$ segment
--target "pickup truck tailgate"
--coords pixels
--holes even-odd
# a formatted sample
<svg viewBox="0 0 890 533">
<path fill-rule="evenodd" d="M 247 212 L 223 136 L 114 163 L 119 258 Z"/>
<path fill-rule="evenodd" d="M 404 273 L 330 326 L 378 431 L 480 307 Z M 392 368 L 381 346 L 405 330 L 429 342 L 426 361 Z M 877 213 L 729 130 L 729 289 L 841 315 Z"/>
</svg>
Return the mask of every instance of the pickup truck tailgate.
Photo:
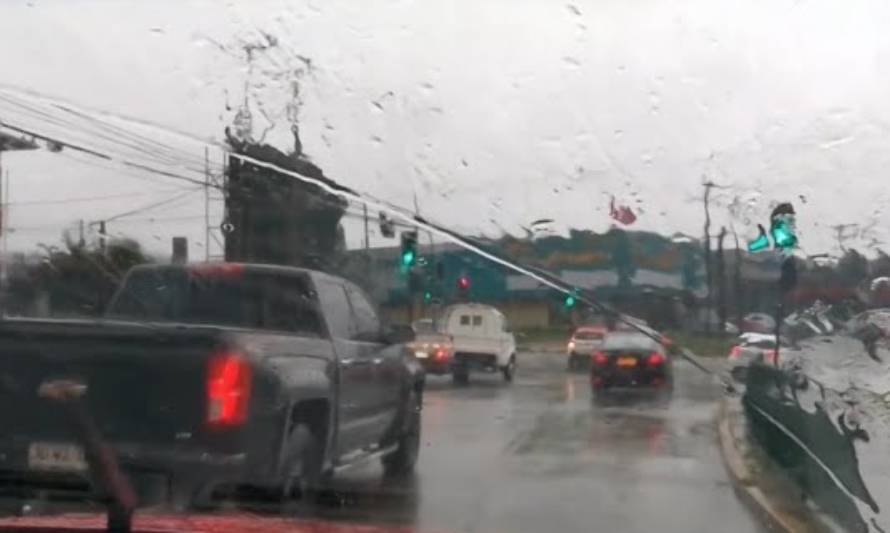
<svg viewBox="0 0 890 533">
<path fill-rule="evenodd" d="M 68 409 L 56 402 L 38 396 L 37 392 L 42 384 L 52 380 L 71 379 L 87 386 L 82 400 L 105 438 L 117 441 L 135 441 L 146 443 L 175 441 L 178 435 L 189 434 L 201 425 L 205 412 L 205 368 L 207 356 L 218 341 L 213 335 L 194 331 L 178 332 L 171 328 L 154 328 L 131 325 L 69 321 L 5 321 L 0 324 L 0 438 L 71 439 L 75 429 Z"/>
</svg>

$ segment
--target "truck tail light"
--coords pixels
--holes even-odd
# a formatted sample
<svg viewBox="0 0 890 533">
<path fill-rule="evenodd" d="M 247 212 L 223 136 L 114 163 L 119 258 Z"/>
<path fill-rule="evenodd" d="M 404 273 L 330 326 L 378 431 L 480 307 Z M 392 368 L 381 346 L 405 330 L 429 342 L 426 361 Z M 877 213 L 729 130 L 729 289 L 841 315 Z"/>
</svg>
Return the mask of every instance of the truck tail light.
<svg viewBox="0 0 890 533">
<path fill-rule="evenodd" d="M 252 369 L 249 363 L 242 353 L 231 350 L 225 350 L 212 355 L 208 363 L 206 388 L 207 400 L 207 423 L 212 426 L 223 427 L 229 427 L 243 424 L 247 419 L 252 380 Z"/>
</svg>

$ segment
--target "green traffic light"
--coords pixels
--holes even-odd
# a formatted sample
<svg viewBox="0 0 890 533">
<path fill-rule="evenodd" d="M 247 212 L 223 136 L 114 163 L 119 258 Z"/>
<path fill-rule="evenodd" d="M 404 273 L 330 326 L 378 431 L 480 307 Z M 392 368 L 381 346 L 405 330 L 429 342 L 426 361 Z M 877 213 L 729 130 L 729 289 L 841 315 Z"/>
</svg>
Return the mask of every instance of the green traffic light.
<svg viewBox="0 0 890 533">
<path fill-rule="evenodd" d="M 430 302 L 432 299 L 432 293 L 429 291 L 425 291 L 423 295 L 423 298 L 425 302 Z"/>
<path fill-rule="evenodd" d="M 403 266 L 412 266 L 415 261 L 415 252 L 409 249 L 402 252 L 401 261 Z"/>
<path fill-rule="evenodd" d="M 797 243 L 797 238 L 788 222 L 778 218 L 771 227 L 771 232 L 773 241 L 778 248 L 786 249 L 793 248 Z"/>
<path fill-rule="evenodd" d="M 575 296 L 570 294 L 566 296 L 565 301 L 565 305 L 567 308 L 571 308 L 575 306 L 576 300 Z"/>
<path fill-rule="evenodd" d="M 756 238 L 748 242 L 747 248 L 749 252 L 756 252 L 768 248 L 769 244 L 769 240 L 765 233 L 763 233 Z"/>
</svg>

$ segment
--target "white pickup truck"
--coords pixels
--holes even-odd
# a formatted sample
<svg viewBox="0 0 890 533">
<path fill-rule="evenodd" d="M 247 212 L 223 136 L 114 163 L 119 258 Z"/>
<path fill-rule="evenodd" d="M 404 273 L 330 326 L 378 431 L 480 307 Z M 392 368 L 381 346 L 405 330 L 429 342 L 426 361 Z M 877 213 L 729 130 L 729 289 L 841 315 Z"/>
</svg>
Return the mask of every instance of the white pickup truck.
<svg viewBox="0 0 890 533">
<path fill-rule="evenodd" d="M 454 382 L 460 384 L 468 383 L 471 371 L 495 372 L 500 371 L 507 382 L 512 382 L 516 369 L 516 345 L 514 336 L 509 330 L 506 319 L 500 311 L 490 306 L 476 303 L 455 304 L 445 309 L 439 320 L 441 332 L 450 336 L 453 344 L 452 375 Z"/>
</svg>

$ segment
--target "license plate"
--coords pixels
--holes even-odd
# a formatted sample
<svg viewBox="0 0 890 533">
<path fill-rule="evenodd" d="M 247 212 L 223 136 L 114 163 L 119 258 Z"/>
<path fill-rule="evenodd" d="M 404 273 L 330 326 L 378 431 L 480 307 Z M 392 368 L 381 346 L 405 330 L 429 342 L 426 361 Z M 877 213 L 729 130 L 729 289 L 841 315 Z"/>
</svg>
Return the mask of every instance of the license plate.
<svg viewBox="0 0 890 533">
<path fill-rule="evenodd" d="M 415 351 L 414 353 L 416 358 L 421 359 L 429 358 L 428 357 L 428 353 L 425 351 Z"/>
<path fill-rule="evenodd" d="M 77 445 L 65 443 L 54 443 L 36 442 L 30 444 L 28 451 L 28 467 L 33 470 L 48 471 L 81 472 L 88 469 L 83 449 Z"/>
<path fill-rule="evenodd" d="M 619 357 L 616 362 L 617 366 L 622 367 L 635 367 L 637 364 L 637 358 L 633 357 Z"/>
</svg>

